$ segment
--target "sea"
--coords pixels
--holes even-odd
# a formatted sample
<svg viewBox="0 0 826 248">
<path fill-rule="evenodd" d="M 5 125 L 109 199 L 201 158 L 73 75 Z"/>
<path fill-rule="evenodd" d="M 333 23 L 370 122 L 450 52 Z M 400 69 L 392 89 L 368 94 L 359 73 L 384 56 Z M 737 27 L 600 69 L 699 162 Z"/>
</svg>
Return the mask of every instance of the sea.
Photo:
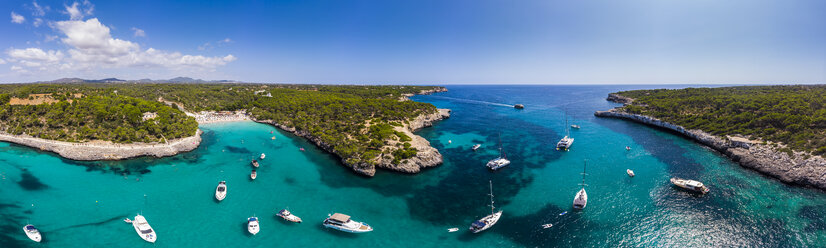
<svg viewBox="0 0 826 248">
<path fill-rule="evenodd" d="M 594 117 L 593 112 L 620 106 L 605 100 L 608 93 L 634 89 L 699 87 L 687 85 L 551 85 L 531 86 L 506 85 L 447 85 L 448 92 L 411 97 L 414 100 L 453 110 L 450 118 L 417 132 L 444 155 L 444 164 L 413 175 L 381 170 L 373 177 L 360 176 L 343 166 L 338 159 L 303 139 L 264 124 L 249 122 L 202 124 L 203 143 L 193 151 L 166 158 L 140 158 L 121 161 L 80 162 L 64 159 L 53 153 L 8 143 L 0 143 L 0 247 L 453 247 L 826 247 L 826 193 L 820 190 L 788 185 L 737 165 L 719 153 L 673 133 L 624 120 Z M 322 221 L 332 213 L 344 213 L 375 228 L 373 232 L 358 234 L 346 233 L 322 227 Z M 155 245 L 142 240 L 125 220 L 138 214 L 143 214 L 158 235 Z M 697 195 L 673 187 L 668 180 L 674 176 L 702 181 L 711 189 L 707 195 Z M 494 211 L 504 211 L 500 221 L 489 229 L 476 235 L 467 230 L 472 222 L 491 213 L 491 183 Z M 513 163 L 497 171 L 490 171 L 483 165 L 503 153 Z M 21 228 L 28 223 L 37 226 L 43 235 L 42 243 L 29 241 Z M 586 209 L 572 209 L 573 196 L 584 186 L 589 196 Z M 568 133 L 576 140 L 569 151 L 555 151 L 555 143 Z M 303 223 L 288 223 L 274 214 L 285 208 L 303 219 Z M 253 236 L 246 231 L 247 218 L 253 216 L 260 218 L 260 232 Z M 265 152 L 256 180 L 250 180 L 251 160 Z M 213 196 L 219 181 L 227 181 L 227 198 L 219 202 Z M 513 104 L 525 104 L 524 110 L 513 109 Z M 631 168 L 637 175 L 630 178 L 625 171 Z M 479 151 L 470 150 L 474 144 L 481 144 Z M 582 128 L 568 130 L 574 123 Z"/>
</svg>

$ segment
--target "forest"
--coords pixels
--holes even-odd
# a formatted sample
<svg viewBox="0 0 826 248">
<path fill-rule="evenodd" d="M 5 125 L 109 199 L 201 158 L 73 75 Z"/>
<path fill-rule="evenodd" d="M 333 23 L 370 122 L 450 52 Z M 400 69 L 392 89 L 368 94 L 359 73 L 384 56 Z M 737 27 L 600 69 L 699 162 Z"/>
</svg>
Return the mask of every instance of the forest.
<svg viewBox="0 0 826 248">
<path fill-rule="evenodd" d="M 399 101 L 401 96 L 435 88 L 426 86 L 366 86 L 259 84 L 131 83 L 84 83 L 18 84 L 0 85 L 0 130 L 14 134 L 26 134 L 41 138 L 74 142 L 103 140 L 121 143 L 144 142 L 161 142 L 165 139 L 170 139 L 191 136 L 197 128 L 197 122 L 183 112 L 247 110 L 255 119 L 269 120 L 307 132 L 333 147 L 334 152 L 350 164 L 369 162 L 381 155 L 393 155 L 397 162 L 416 155 L 416 150 L 409 145 L 410 137 L 394 130 L 393 126 L 400 126 L 418 115 L 438 111 L 432 104 L 409 101 Z M 40 94 L 49 94 L 50 102 L 32 105 L 16 105 L 9 103 L 14 99 L 31 101 Z M 143 113 L 156 113 L 153 119 L 143 120 Z"/>
<path fill-rule="evenodd" d="M 627 105 L 622 108 L 629 113 L 648 115 L 691 129 L 699 129 L 715 135 L 733 135 L 738 134 L 761 140 L 785 144 L 790 150 L 811 152 L 817 155 L 826 155 L 826 85 L 790 85 L 786 86 L 747 86 L 712 88 L 695 88 L 622 91 L 617 94 L 635 99 L 632 104 Z"/>
</svg>

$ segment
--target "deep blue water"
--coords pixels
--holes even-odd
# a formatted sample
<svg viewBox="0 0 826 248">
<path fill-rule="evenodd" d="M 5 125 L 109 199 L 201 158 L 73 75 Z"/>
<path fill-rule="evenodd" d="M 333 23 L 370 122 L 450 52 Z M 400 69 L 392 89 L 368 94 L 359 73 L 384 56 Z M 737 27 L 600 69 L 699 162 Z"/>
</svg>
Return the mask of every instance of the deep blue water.
<svg viewBox="0 0 826 248">
<path fill-rule="evenodd" d="M 162 159 L 147 158 L 113 162 L 74 162 L 32 149 L 0 142 L 0 247 L 153 247 L 138 238 L 131 226 L 120 221 L 141 211 L 158 233 L 158 247 L 365 247 L 678 247 L 826 247 L 826 192 L 789 186 L 738 166 L 716 152 L 668 132 L 621 120 L 596 118 L 592 112 L 619 106 L 604 100 L 609 92 L 658 86 L 448 86 L 449 92 L 412 98 L 453 110 L 451 118 L 418 132 L 444 155 L 445 164 L 413 176 L 380 170 L 373 179 L 355 175 L 339 164 L 336 158 L 317 149 L 304 140 L 262 124 L 247 122 L 203 125 L 204 141 L 196 151 Z M 375 232 L 355 235 L 326 230 L 319 223 L 331 212 L 342 212 L 373 225 Z M 467 233 L 468 224 L 488 213 L 488 180 L 493 181 L 497 209 L 505 211 L 499 223 L 481 234 Z M 698 196 L 674 189 L 667 180 L 674 176 L 703 180 L 712 190 L 708 195 Z M 584 211 L 573 211 L 571 204 L 580 182 L 583 160 L 588 160 L 587 187 L 590 202 Z M 497 156 L 496 148 L 499 135 L 512 165 L 495 172 L 488 171 L 483 163 Z M 570 152 L 554 151 L 553 146 L 565 134 L 565 114 L 570 122 L 583 128 L 569 131 L 576 140 Z M 45 241 L 40 245 L 27 240 L 21 228 L 28 222 L 42 229 Z M 278 209 L 287 207 L 306 221 L 300 224 L 285 223 L 273 216 Z M 263 152 L 267 154 L 256 181 L 249 180 L 249 159 Z M 252 215 L 261 216 L 261 232 L 254 237 L 245 233 L 244 219 Z M 228 181 L 228 198 L 218 204 L 211 197 L 219 180 Z M 638 175 L 630 179 L 624 172 L 629 167 Z M 510 104 L 525 104 L 525 110 L 513 109 Z M 469 150 L 476 143 L 484 144 L 478 152 Z M 448 233 L 450 227 L 460 227 L 460 232 Z M 540 225 L 552 222 L 553 228 L 543 229 Z"/>
</svg>

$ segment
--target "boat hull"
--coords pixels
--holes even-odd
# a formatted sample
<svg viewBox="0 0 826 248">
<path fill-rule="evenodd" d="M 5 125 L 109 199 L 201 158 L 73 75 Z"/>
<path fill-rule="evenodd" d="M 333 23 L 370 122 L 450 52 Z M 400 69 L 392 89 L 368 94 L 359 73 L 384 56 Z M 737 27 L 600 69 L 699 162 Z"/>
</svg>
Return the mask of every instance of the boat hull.
<svg viewBox="0 0 826 248">
<path fill-rule="evenodd" d="M 133 223 L 132 223 L 135 230 L 138 235 L 144 240 L 151 243 L 155 243 L 157 239 L 157 235 L 142 215 L 137 215 L 134 219 Z M 144 226 L 151 230 L 151 232 L 145 233 L 141 231 L 140 227 L 143 223 L 147 224 Z"/>
<path fill-rule="evenodd" d="M 587 194 L 584 188 L 583 187 L 576 195 L 573 202 L 573 208 L 576 209 L 583 209 L 586 207 L 587 203 Z"/>
<path fill-rule="evenodd" d="M 31 232 L 26 229 L 26 226 L 24 226 L 23 229 L 29 239 L 36 242 L 41 242 L 42 238 L 42 237 L 39 231 Z"/>
<path fill-rule="evenodd" d="M 498 222 L 498 221 L 501 217 L 503 211 L 499 211 L 499 212 L 494 213 L 483 218 L 479 220 L 478 221 L 487 223 L 484 227 L 480 228 L 474 228 L 473 225 L 468 229 L 473 233 L 478 233 L 489 229 Z"/>
</svg>

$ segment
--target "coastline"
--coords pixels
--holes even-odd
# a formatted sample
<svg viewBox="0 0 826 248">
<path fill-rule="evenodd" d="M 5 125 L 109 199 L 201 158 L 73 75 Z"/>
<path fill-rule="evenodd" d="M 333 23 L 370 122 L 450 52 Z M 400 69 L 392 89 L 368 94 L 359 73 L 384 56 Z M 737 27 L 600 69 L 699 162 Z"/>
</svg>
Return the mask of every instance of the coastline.
<svg viewBox="0 0 826 248">
<path fill-rule="evenodd" d="M 647 125 L 661 128 L 676 132 L 703 145 L 711 148 L 725 155 L 745 168 L 751 169 L 789 184 L 812 187 L 826 191 L 826 159 L 819 156 L 811 156 L 804 158 L 806 153 L 794 151 L 791 155 L 767 144 L 756 143 L 745 146 L 734 144 L 730 140 L 698 130 L 690 130 L 678 125 L 660 120 L 650 116 L 627 113 L 617 108 L 605 111 L 595 111 L 594 116 L 601 117 L 624 119 Z M 632 103 L 634 99 L 611 93 L 606 100 L 626 104 Z"/>
<path fill-rule="evenodd" d="M 186 152 L 196 149 L 200 143 L 202 131 L 199 128 L 193 136 L 171 140 L 165 143 L 142 143 L 120 144 L 107 141 L 94 141 L 79 143 L 43 139 L 25 135 L 14 135 L 6 133 L 0 133 L 0 141 L 17 144 L 55 153 L 67 159 L 86 161 L 105 160 L 119 160 L 145 156 L 163 157 L 168 156 L 172 156 L 182 152 Z"/>
</svg>

